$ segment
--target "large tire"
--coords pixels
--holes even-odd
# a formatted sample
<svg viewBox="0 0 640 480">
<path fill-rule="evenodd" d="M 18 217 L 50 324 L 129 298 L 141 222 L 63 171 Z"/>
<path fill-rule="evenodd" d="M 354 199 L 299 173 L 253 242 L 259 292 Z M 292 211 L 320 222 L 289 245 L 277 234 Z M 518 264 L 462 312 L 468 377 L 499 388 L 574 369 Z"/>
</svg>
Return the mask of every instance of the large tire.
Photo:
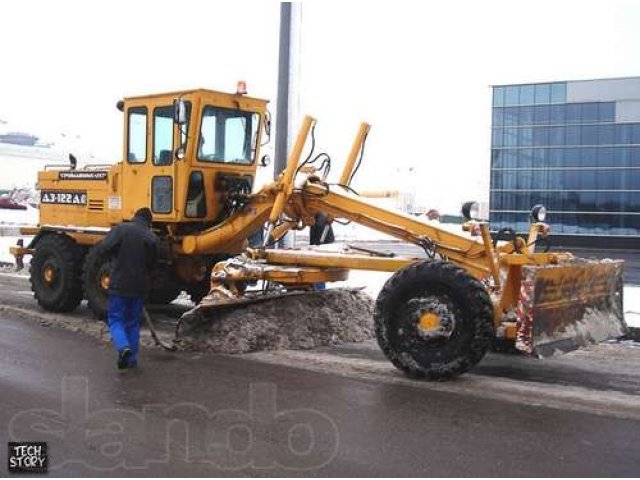
<svg viewBox="0 0 640 480">
<path fill-rule="evenodd" d="M 386 356 L 396 367 L 410 376 L 435 380 L 448 380 L 469 370 L 481 360 L 490 346 L 493 335 L 493 304 L 483 285 L 460 267 L 444 261 L 427 261 L 412 264 L 398 271 L 386 282 L 377 299 L 374 313 L 375 329 L 378 343 Z"/>
<path fill-rule="evenodd" d="M 89 251 L 85 258 L 83 270 L 83 287 L 89 308 L 98 319 L 105 320 L 108 312 L 108 277 L 110 272 L 111 262 L 111 257 L 94 246 Z"/>
<path fill-rule="evenodd" d="M 81 303 L 83 296 L 81 274 L 82 256 L 85 250 L 67 235 L 51 233 L 46 235 L 37 241 L 30 268 L 30 277 L 31 287 L 38 304 L 46 310 L 56 312 L 69 312 L 73 310 Z"/>
</svg>

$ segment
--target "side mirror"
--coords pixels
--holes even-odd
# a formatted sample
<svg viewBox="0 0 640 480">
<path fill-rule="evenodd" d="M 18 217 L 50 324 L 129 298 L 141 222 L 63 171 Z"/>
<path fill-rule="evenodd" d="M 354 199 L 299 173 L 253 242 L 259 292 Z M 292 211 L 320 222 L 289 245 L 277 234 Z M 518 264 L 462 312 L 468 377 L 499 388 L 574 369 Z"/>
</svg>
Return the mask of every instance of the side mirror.
<svg viewBox="0 0 640 480">
<path fill-rule="evenodd" d="M 174 108 L 174 122 L 178 125 L 182 126 L 187 124 L 188 119 L 187 118 L 187 111 L 186 104 L 183 99 L 176 99 L 173 104 Z"/>
<path fill-rule="evenodd" d="M 269 155 L 268 154 L 264 154 L 261 159 L 260 161 L 260 165 L 263 167 L 266 167 L 270 165 L 271 161 L 271 159 Z"/>
<path fill-rule="evenodd" d="M 262 146 L 266 145 L 266 144 L 270 143 L 271 137 L 271 115 L 269 111 L 267 111 L 265 115 L 264 122 L 264 131 L 266 139 L 263 143 L 262 141 Z"/>
</svg>

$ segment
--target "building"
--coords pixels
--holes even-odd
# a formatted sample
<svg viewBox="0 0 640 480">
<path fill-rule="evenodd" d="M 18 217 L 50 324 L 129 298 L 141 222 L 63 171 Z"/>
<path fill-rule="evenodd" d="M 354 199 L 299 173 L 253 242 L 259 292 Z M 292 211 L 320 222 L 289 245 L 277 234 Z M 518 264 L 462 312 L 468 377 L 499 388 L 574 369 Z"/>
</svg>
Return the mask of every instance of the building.
<svg viewBox="0 0 640 480">
<path fill-rule="evenodd" d="M 493 86 L 491 171 L 490 192 L 490 219 L 494 230 L 504 227 L 515 227 L 519 232 L 526 231 L 528 224 L 528 213 L 534 204 L 544 204 L 549 210 L 548 220 L 557 243 L 564 245 L 622 248 L 640 248 L 640 77 Z"/>
</svg>

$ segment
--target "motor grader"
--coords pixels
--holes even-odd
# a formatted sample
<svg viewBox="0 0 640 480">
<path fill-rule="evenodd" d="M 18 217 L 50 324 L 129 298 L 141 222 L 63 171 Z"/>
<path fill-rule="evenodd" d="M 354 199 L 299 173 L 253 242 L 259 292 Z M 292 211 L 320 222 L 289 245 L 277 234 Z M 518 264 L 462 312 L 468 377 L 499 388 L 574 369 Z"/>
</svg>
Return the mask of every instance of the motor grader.
<svg viewBox="0 0 640 480">
<path fill-rule="evenodd" d="M 28 246 L 12 247 L 18 260 L 31 254 L 30 278 L 35 298 L 44 309 L 61 312 L 74 310 L 84 298 L 97 317 L 106 316 L 110 259 L 95 248 L 112 226 L 130 219 L 137 208 L 147 206 L 153 211 L 153 229 L 161 240 L 161 263 L 154 273 L 150 303 L 167 303 L 186 290 L 198 305 L 187 315 L 214 314 L 220 308 L 240 308 L 243 303 L 268 300 L 312 290 L 317 283 L 346 280 L 350 268 L 392 273 L 376 300 L 374 320 L 378 343 L 391 363 L 411 376 L 440 380 L 451 378 L 471 369 L 494 343 L 503 343 L 534 356 L 545 356 L 625 334 L 622 304 L 622 263 L 617 261 L 591 261 L 576 259 L 570 253 L 539 251 L 549 233 L 542 205 L 533 209 L 529 232 L 519 235 L 508 229 L 492 236 L 488 222 L 479 220 L 468 203 L 464 207 L 466 222 L 457 232 L 426 219 L 382 208 L 357 194 L 350 182 L 361 164 L 369 124 L 361 124 L 339 179 L 332 183 L 328 177 L 330 156 L 315 153 L 315 119 L 305 116 L 285 167 L 275 181 L 257 190 L 255 180 L 261 144 L 269 132 L 267 101 L 238 92 L 234 94 L 202 89 L 128 98 L 117 104 L 124 115 L 123 160 L 114 165 L 52 166 L 37 174 L 41 198 L 39 226 L 21 231 L 34 237 Z M 420 247 L 425 254 L 418 258 L 399 257 L 366 250 L 286 249 L 273 247 L 287 232 L 313 226 L 320 215 L 328 228 L 334 221 L 358 223 Z"/>
</svg>

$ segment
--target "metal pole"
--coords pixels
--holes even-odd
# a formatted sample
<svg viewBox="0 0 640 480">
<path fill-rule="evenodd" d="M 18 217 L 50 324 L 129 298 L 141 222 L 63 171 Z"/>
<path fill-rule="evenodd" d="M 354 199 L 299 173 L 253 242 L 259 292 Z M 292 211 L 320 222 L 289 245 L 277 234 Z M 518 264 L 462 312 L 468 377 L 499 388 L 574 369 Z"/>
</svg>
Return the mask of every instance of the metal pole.
<svg viewBox="0 0 640 480">
<path fill-rule="evenodd" d="M 276 132 L 275 147 L 274 178 L 277 178 L 280 173 L 285 170 L 287 161 L 289 121 L 290 52 L 291 28 L 291 2 L 282 2 L 280 10 L 279 60 L 278 73 L 278 80 L 276 110 Z"/>
<path fill-rule="evenodd" d="M 293 140 L 296 133 L 299 110 L 298 85 L 301 37 L 301 4 L 297 2 L 281 2 L 280 19 L 279 55 L 277 99 L 276 106 L 276 135 L 275 148 L 274 179 L 286 169 L 288 154 L 292 146 Z M 293 247 L 293 233 L 286 236 L 277 243 L 279 247 Z"/>
</svg>

